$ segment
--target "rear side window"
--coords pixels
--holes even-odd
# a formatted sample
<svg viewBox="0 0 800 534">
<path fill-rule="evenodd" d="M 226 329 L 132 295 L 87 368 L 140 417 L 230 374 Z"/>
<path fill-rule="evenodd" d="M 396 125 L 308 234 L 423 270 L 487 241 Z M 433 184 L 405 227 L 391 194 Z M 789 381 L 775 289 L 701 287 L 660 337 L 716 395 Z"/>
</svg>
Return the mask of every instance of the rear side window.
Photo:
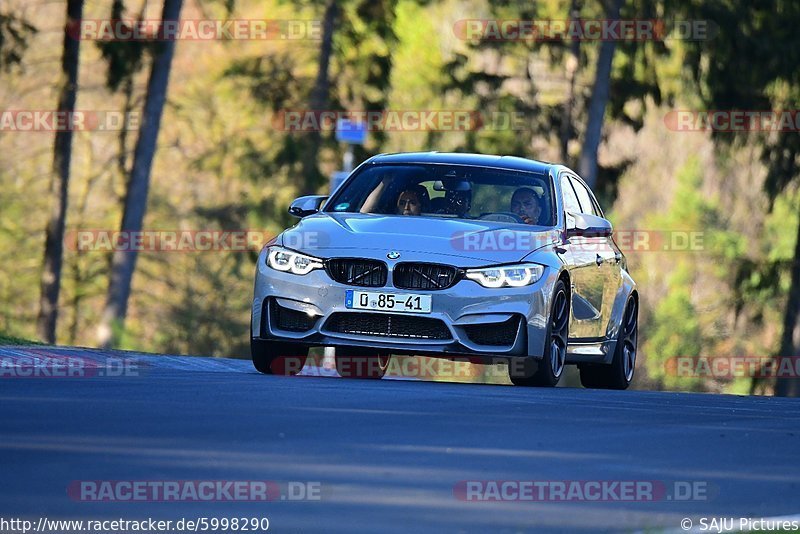
<svg viewBox="0 0 800 534">
<path fill-rule="evenodd" d="M 567 175 L 563 174 L 561 177 L 561 185 L 564 207 L 565 212 L 580 213 L 581 211 L 580 205 L 579 203 L 569 179 Z"/>
<path fill-rule="evenodd" d="M 587 214 L 598 216 L 602 216 L 592 199 L 589 190 L 579 181 L 571 178 L 570 181 L 572 184 L 577 195 L 581 208 L 580 212 Z"/>
</svg>

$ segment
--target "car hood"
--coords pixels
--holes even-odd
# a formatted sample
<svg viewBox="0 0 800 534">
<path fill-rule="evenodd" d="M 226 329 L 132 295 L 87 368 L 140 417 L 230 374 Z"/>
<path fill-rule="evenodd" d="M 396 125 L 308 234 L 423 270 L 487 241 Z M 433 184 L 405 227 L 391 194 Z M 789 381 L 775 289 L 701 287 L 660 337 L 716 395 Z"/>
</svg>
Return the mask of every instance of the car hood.
<svg viewBox="0 0 800 534">
<path fill-rule="evenodd" d="M 402 260 L 412 261 L 449 262 L 465 267 L 516 262 L 541 247 L 560 241 L 560 232 L 550 228 L 485 221 L 442 218 L 343 213 L 320 213 L 305 218 L 281 235 L 280 245 L 324 258 L 349 256 L 383 258 L 391 251 L 399 252 Z"/>
</svg>

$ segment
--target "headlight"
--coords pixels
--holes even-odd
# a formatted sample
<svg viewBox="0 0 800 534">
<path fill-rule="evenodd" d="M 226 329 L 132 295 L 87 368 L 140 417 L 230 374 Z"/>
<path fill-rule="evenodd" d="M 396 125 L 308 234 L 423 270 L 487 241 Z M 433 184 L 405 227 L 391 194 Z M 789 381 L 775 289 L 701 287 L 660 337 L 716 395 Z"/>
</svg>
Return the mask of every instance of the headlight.
<svg viewBox="0 0 800 534">
<path fill-rule="evenodd" d="M 303 275 L 307 274 L 313 270 L 323 268 L 324 266 L 322 260 L 287 249 L 278 246 L 274 246 L 269 248 L 266 262 L 268 266 L 278 271 L 287 272 L 298 275 Z"/>
<path fill-rule="evenodd" d="M 477 282 L 481 285 L 488 288 L 515 287 L 523 287 L 537 282 L 542 277 L 544 270 L 544 266 L 537 264 L 521 264 L 517 265 L 513 265 L 474 269 L 468 269 L 466 272 L 466 277 Z"/>
</svg>

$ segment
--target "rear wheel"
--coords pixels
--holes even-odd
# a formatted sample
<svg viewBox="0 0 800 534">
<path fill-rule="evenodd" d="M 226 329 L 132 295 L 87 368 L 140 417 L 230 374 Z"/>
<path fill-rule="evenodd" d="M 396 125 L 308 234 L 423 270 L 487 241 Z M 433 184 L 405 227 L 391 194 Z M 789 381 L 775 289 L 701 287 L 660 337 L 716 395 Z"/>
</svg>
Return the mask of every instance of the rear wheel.
<svg viewBox="0 0 800 534">
<path fill-rule="evenodd" d="M 346 378 L 373 379 L 379 379 L 383 377 L 388 369 L 390 358 L 389 354 L 378 350 L 360 347 L 344 346 L 337 346 L 335 350 L 335 359 L 337 371 L 341 377 Z"/>
<path fill-rule="evenodd" d="M 528 357 L 512 359 L 509 363 L 509 378 L 514 385 L 527 386 L 554 387 L 558 383 L 563 373 L 566 362 L 570 308 L 568 295 L 563 280 L 559 280 L 554 291 L 545 353 L 540 361 Z"/>
<path fill-rule="evenodd" d="M 308 347 L 291 343 L 251 338 L 251 355 L 254 367 L 260 372 L 265 374 L 286 375 L 296 375 L 301 371 L 306 362 L 308 354 Z"/>
<path fill-rule="evenodd" d="M 610 389 L 624 390 L 628 388 L 634 376 L 638 342 L 638 305 L 636 300 L 633 296 L 628 299 L 613 359 L 611 365 L 583 364 L 579 367 L 581 383 L 585 388 Z"/>
</svg>

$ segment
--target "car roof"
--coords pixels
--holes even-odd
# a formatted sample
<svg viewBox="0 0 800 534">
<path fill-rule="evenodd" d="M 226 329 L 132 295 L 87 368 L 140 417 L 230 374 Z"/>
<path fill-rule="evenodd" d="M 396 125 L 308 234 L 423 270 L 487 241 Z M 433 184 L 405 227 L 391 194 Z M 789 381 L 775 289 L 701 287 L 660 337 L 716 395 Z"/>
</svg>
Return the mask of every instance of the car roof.
<svg viewBox="0 0 800 534">
<path fill-rule="evenodd" d="M 389 163 L 393 164 L 408 163 L 445 164 L 479 166 L 502 169 L 524 171 L 545 174 L 553 164 L 514 156 L 504 156 L 467 153 L 416 152 L 407 153 L 381 154 L 369 159 L 366 163 L 370 164 L 379 163 Z"/>
</svg>

